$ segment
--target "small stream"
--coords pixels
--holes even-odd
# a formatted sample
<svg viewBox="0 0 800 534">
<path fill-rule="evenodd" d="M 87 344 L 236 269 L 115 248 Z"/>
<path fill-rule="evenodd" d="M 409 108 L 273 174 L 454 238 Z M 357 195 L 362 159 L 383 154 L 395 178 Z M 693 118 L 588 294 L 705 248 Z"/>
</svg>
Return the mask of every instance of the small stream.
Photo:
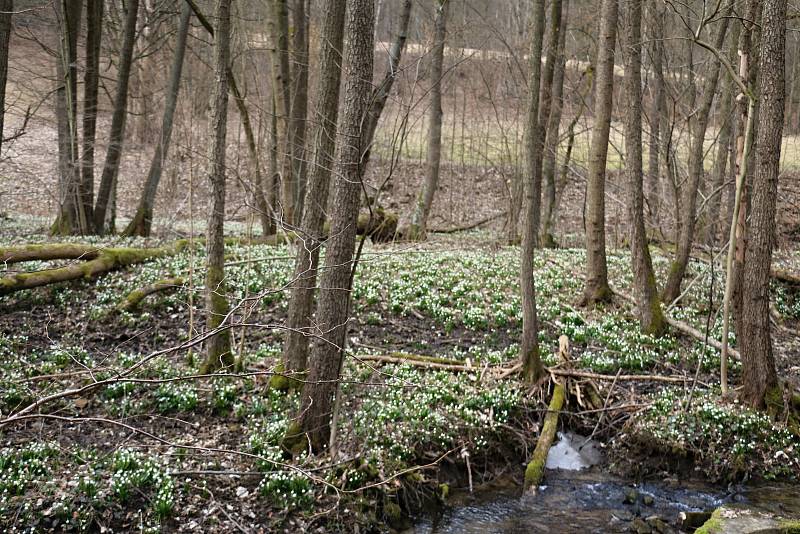
<svg viewBox="0 0 800 534">
<path fill-rule="evenodd" d="M 619 532 L 681 532 L 680 512 L 709 512 L 725 503 L 745 503 L 756 508 L 782 514 L 800 514 L 800 491 L 797 487 L 777 485 L 747 488 L 720 487 L 698 483 L 663 481 L 638 483 L 614 477 L 601 468 L 602 455 L 597 445 L 575 434 L 559 434 L 560 440 L 551 449 L 547 464 L 546 485 L 540 486 L 537 494 L 521 496 L 521 489 L 513 484 L 499 484 L 476 491 L 455 496 L 444 511 L 438 515 L 421 520 L 415 527 L 416 534 L 466 534 L 559 532 L 592 533 Z"/>
</svg>

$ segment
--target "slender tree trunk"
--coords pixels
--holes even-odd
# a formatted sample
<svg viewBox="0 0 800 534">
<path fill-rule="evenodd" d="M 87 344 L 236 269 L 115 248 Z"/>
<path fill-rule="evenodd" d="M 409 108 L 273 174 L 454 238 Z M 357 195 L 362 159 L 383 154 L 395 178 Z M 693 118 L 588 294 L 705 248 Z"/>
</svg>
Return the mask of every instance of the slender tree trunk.
<svg viewBox="0 0 800 534">
<path fill-rule="evenodd" d="M 611 296 L 608 280 L 605 244 L 605 181 L 606 165 L 613 99 L 614 61 L 618 13 L 618 0 L 603 0 L 601 9 L 600 30 L 596 63 L 594 125 L 592 134 L 586 192 L 586 237 L 587 271 L 582 303 L 587 305 L 608 300 Z"/>
<path fill-rule="evenodd" d="M 733 88 L 732 83 L 727 83 L 722 93 L 719 108 L 719 116 L 722 121 L 717 141 L 717 147 L 712 174 L 712 188 L 709 201 L 705 243 L 709 245 L 716 245 L 718 224 L 722 195 L 725 188 L 725 183 L 727 172 L 727 164 L 731 148 L 733 128 L 732 124 L 733 120 L 732 112 L 733 108 Z"/>
<path fill-rule="evenodd" d="M 551 233 L 556 197 L 556 172 L 560 129 L 563 107 L 563 91 L 566 56 L 565 52 L 566 26 L 569 10 L 569 0 L 564 0 L 560 15 L 557 50 L 554 60 L 554 69 L 551 87 L 551 108 L 546 126 L 546 138 L 542 161 L 543 195 L 541 223 L 539 235 L 539 241 L 542 246 L 554 246 L 555 242 Z"/>
<path fill-rule="evenodd" d="M 520 277 L 522 299 L 523 327 L 520 354 L 524 379 L 529 383 L 536 382 L 543 372 L 538 343 L 538 323 L 533 265 L 538 228 L 536 226 L 538 208 L 534 198 L 537 193 L 535 185 L 537 160 L 540 160 L 542 146 L 539 140 L 541 133 L 538 127 L 539 105 L 539 90 L 541 79 L 541 61 L 544 31 L 544 8 L 545 0 L 535 0 L 533 4 L 530 57 L 529 96 L 525 141 L 526 159 L 526 180 L 525 185 L 526 201 L 521 252 Z"/>
<path fill-rule="evenodd" d="M 174 115 L 178 98 L 189 25 L 191 13 L 191 8 L 188 3 L 183 3 L 180 18 L 175 48 L 166 97 L 160 137 L 153 156 L 148 174 L 140 200 L 135 215 L 123 233 L 130 236 L 135 235 L 146 237 L 151 234 L 154 204 L 163 169 L 163 163 L 168 155 L 171 138 Z"/>
<path fill-rule="evenodd" d="M 0 156 L 2 153 L 3 130 L 5 110 L 5 98 L 8 68 L 9 45 L 12 28 L 11 20 L 14 7 L 13 0 L 0 0 Z"/>
<path fill-rule="evenodd" d="M 50 229 L 54 235 L 87 234 L 90 230 L 89 221 L 81 209 L 80 192 L 80 176 L 78 166 L 77 99 L 77 43 L 80 26 L 81 2 L 69 2 L 65 0 L 55 0 L 54 5 L 59 28 L 60 38 L 59 54 L 57 60 L 56 114 L 58 127 L 59 151 L 59 211 L 56 219 Z"/>
<path fill-rule="evenodd" d="M 547 37 L 547 46 L 546 61 L 541 75 L 540 86 L 539 110 L 537 125 L 539 131 L 538 140 L 540 147 L 536 149 L 539 155 L 535 177 L 534 202 L 533 219 L 532 223 L 536 232 L 535 241 L 538 246 L 541 225 L 542 193 L 544 179 L 543 174 L 543 161 L 549 128 L 550 117 L 552 113 L 553 88 L 562 26 L 562 0 L 552 0 L 550 4 L 550 12 L 548 17 L 549 27 L 546 33 Z M 548 188 L 545 183 L 544 189 Z"/>
<path fill-rule="evenodd" d="M 86 41 L 84 83 L 83 132 L 81 162 L 81 197 L 82 209 L 89 224 L 93 224 L 94 176 L 94 155 L 95 149 L 99 80 L 99 67 L 101 51 L 103 4 L 102 0 L 87 0 L 86 7 Z"/>
<path fill-rule="evenodd" d="M 306 142 L 306 129 L 308 102 L 309 59 L 308 26 L 308 20 L 306 12 L 306 0 L 293 0 L 292 23 L 294 30 L 292 41 L 293 69 L 292 68 L 291 127 L 293 174 L 296 183 L 295 188 L 295 223 L 299 224 L 302 218 L 306 187 L 307 168 L 305 148 Z"/>
<path fill-rule="evenodd" d="M 287 433 L 289 438 L 301 436 L 299 447 L 304 451 L 309 444 L 313 452 L 320 452 L 328 446 L 333 402 L 341 372 L 346 337 L 352 279 L 354 271 L 353 258 L 355 246 L 356 226 L 362 185 L 360 181 L 363 131 L 364 120 L 368 111 L 371 97 L 374 49 L 374 0 L 349 0 L 348 4 L 346 29 L 347 35 L 343 108 L 335 171 L 334 210 L 331 217 L 331 236 L 326 243 L 325 268 L 321 277 L 321 287 L 317 309 L 317 320 L 323 333 L 312 345 L 310 373 L 301 395 L 301 407 L 297 421 Z"/>
<path fill-rule="evenodd" d="M 400 62 L 406 43 L 412 6 L 412 0 L 403 0 L 398 31 L 389 51 L 389 62 L 383 78 L 375 90 L 369 112 L 363 142 L 366 150 L 362 170 L 366 169 L 370 159 L 375 132 L 379 121 L 395 80 L 399 71 Z"/>
<path fill-rule="evenodd" d="M 647 188 L 646 194 L 649 218 L 652 223 L 657 224 L 660 202 L 660 146 L 661 136 L 666 134 L 661 129 L 663 114 L 666 109 L 666 94 L 663 67 L 664 52 L 663 37 L 666 9 L 658 7 L 662 3 L 658 0 L 654 0 L 650 2 L 651 12 L 650 32 L 651 36 L 650 53 L 652 64 L 652 96 L 650 112 L 650 134 L 648 144 L 648 155 Z"/>
<path fill-rule="evenodd" d="M 127 108 L 129 84 L 136 33 L 136 24 L 139 8 L 139 0 L 130 0 L 127 4 L 123 41 L 120 53 L 117 87 L 107 152 L 96 201 L 94 216 L 94 230 L 102 235 L 109 225 L 106 217 L 107 211 L 115 211 L 116 193 L 116 184 L 123 144 L 127 117 Z"/>
<path fill-rule="evenodd" d="M 335 151 L 341 72 L 342 50 L 345 14 L 344 2 L 334 2 L 326 5 L 319 56 L 322 69 L 317 82 L 315 114 L 318 124 L 314 137 L 314 160 L 310 170 L 306 202 L 300 229 L 301 239 L 297 240 L 295 269 L 288 312 L 287 331 L 282 354 L 283 369 L 287 372 L 304 372 L 307 368 L 310 327 L 320 250 L 324 238 L 323 229 L 329 192 L 329 186 Z M 284 381 L 276 379 L 273 383 L 282 387 Z M 287 386 L 293 386 L 293 382 L 285 382 Z"/>
<path fill-rule="evenodd" d="M 228 81 L 230 58 L 230 0 L 217 0 L 215 14 L 217 26 L 214 38 L 214 83 L 212 89 L 210 108 L 210 148 L 209 159 L 211 166 L 209 181 L 211 188 L 211 203 L 206 234 L 207 244 L 207 260 L 205 285 L 206 299 L 206 331 L 212 331 L 221 326 L 229 311 L 229 306 L 226 294 L 224 272 L 224 237 L 223 230 L 225 207 L 227 125 Z M 209 373 L 221 368 L 228 368 L 235 365 L 230 343 L 230 331 L 224 330 L 206 340 L 206 357 L 200 373 Z"/>
<path fill-rule="evenodd" d="M 429 125 L 426 170 L 426 179 L 417 199 L 407 237 L 411 239 L 425 239 L 427 235 L 427 224 L 436 191 L 438 187 L 441 157 L 442 106 L 441 81 L 443 74 L 444 52 L 446 36 L 446 24 L 450 0 L 438 0 L 438 8 L 436 12 L 434 41 L 433 45 L 430 74 L 432 82 L 430 94 Z"/>
<path fill-rule="evenodd" d="M 682 188 L 684 192 L 679 221 L 677 251 L 671 266 L 663 294 L 663 301 L 670 303 L 680 295 L 681 284 L 685 274 L 690 256 L 695 234 L 697 197 L 701 181 L 704 175 L 704 143 L 711 109 L 719 77 L 720 63 L 715 59 L 711 67 L 707 70 L 699 106 L 694 112 L 690 120 L 691 130 L 691 141 L 688 158 L 688 183 Z M 729 18 L 724 16 L 719 23 L 713 46 L 718 50 L 723 49 Z"/>
<path fill-rule="evenodd" d="M 278 114 L 277 129 L 278 138 L 277 142 L 281 184 L 282 220 L 284 224 L 290 225 L 294 224 L 294 204 L 296 183 L 293 176 L 293 162 L 291 86 L 289 58 L 288 31 L 288 15 L 287 0 L 270 0 L 272 4 L 272 15 L 270 22 L 273 46 L 272 57 L 272 67 L 273 79 L 272 90 L 276 105 L 276 110 Z"/>
<path fill-rule="evenodd" d="M 770 299 L 770 276 L 772 253 L 775 243 L 776 225 L 775 221 L 780 158 L 785 105 L 785 76 L 786 0 L 764 0 L 763 5 L 760 60 L 760 107 L 757 146 L 757 159 L 753 183 L 752 209 L 748 234 L 748 246 L 743 275 L 742 310 L 740 345 L 743 368 L 743 384 L 742 399 L 751 406 L 758 407 L 767 403 L 771 409 L 783 409 L 783 399 L 780 393 L 773 352 L 769 309 Z"/>
<path fill-rule="evenodd" d="M 634 291 L 637 310 L 642 331 L 647 334 L 660 335 L 665 330 L 665 324 L 655 280 L 645 227 L 644 210 L 642 134 L 641 43 L 642 0 L 627 0 L 627 18 L 625 46 L 625 88 L 626 102 L 624 120 L 626 154 L 625 169 L 628 185 L 630 222 L 631 226 L 631 258 L 634 277 Z"/>
</svg>

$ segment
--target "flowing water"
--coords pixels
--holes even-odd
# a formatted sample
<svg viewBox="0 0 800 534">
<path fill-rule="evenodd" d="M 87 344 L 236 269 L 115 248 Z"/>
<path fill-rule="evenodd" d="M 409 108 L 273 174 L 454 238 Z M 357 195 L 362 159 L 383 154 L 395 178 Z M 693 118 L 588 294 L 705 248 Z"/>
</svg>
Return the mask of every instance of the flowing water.
<svg viewBox="0 0 800 534">
<path fill-rule="evenodd" d="M 416 525 L 415 532 L 419 534 L 467 534 L 559 532 L 592 533 L 619 532 L 680 532 L 679 513 L 711 511 L 724 503 L 741 503 L 784 515 L 800 514 L 800 489 L 789 486 L 765 486 L 758 488 L 729 488 L 696 483 L 669 481 L 649 482 L 638 484 L 611 476 L 600 467 L 601 455 L 595 444 L 573 434 L 559 435 L 560 440 L 551 449 L 547 464 L 546 485 L 540 486 L 535 495 L 521 496 L 521 489 L 513 485 L 498 486 L 455 497 L 448 508 L 436 517 L 425 518 Z"/>
</svg>

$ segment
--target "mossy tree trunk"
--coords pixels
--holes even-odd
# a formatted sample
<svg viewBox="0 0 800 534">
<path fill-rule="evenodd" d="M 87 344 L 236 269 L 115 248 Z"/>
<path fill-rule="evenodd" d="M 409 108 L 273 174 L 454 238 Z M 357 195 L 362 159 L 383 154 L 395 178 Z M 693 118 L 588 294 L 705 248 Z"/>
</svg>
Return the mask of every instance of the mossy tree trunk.
<svg viewBox="0 0 800 534">
<path fill-rule="evenodd" d="M 320 43 L 320 58 L 322 69 L 317 82 L 315 116 L 321 120 L 314 135 L 314 159 L 310 170 L 307 192 L 300 230 L 300 237 L 297 241 L 295 267 L 288 312 L 286 336 L 282 351 L 282 365 L 285 373 L 305 372 L 307 365 L 314 293 L 316 286 L 320 249 L 324 240 L 324 225 L 329 189 L 330 178 L 334 160 L 341 74 L 342 49 L 345 14 L 345 4 L 338 2 L 327 4 Z M 279 387 L 296 384 L 277 375 L 272 384 Z"/>
<path fill-rule="evenodd" d="M 228 78 L 230 58 L 230 0 L 217 0 L 215 15 L 217 27 L 214 37 L 214 84 L 212 89 L 210 111 L 210 149 L 209 160 L 211 164 L 209 179 L 211 190 L 211 202 L 207 230 L 207 261 L 205 282 L 206 302 L 206 331 L 210 332 L 222 326 L 229 312 L 229 306 L 226 293 L 224 271 L 224 239 L 223 228 L 225 212 L 227 117 L 228 93 Z M 226 328 L 206 340 L 206 357 L 201 369 L 202 374 L 234 366 L 234 359 L 231 351 L 230 334 Z"/>
<path fill-rule="evenodd" d="M 323 334 L 312 343 L 309 376 L 301 395 L 301 406 L 296 423 L 287 432 L 287 446 L 292 449 L 305 449 L 308 445 L 313 452 L 320 452 L 329 445 L 334 401 L 341 372 L 346 337 L 352 279 L 354 272 L 353 257 L 355 249 L 356 226 L 362 185 L 360 181 L 363 150 L 361 144 L 364 121 L 370 105 L 374 54 L 374 4 L 372 0 L 350 0 L 347 5 L 347 45 L 344 58 L 345 72 L 343 108 L 335 170 L 334 210 L 331 219 L 331 236 L 326 246 L 325 268 L 321 277 L 321 287 L 316 317 Z"/>
<path fill-rule="evenodd" d="M 628 204 L 631 228 L 631 259 L 634 276 L 634 290 L 637 312 L 643 333 L 658 335 L 663 333 L 666 326 L 656 285 L 645 227 L 644 212 L 644 193 L 642 135 L 641 31 L 642 19 L 642 0 L 627 0 L 626 16 L 627 20 L 624 45 L 626 110 L 624 116 L 625 145 L 626 149 L 625 170 L 628 192 Z"/>
</svg>

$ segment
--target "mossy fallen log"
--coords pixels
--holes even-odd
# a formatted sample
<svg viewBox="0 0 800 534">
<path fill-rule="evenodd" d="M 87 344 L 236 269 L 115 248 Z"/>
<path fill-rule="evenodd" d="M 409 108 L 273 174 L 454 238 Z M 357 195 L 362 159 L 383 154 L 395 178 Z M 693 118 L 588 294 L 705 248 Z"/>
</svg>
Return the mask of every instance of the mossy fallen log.
<svg viewBox="0 0 800 534">
<path fill-rule="evenodd" d="M 102 252 L 102 248 L 95 245 L 91 245 L 67 243 L 51 243 L 49 244 L 37 244 L 17 246 L 0 248 L 0 263 L 11 264 L 32 261 L 47 261 L 63 259 L 74 259 L 89 260 L 94 259 Z"/>
<path fill-rule="evenodd" d="M 552 395 L 536 447 L 525 471 L 524 484 L 524 488 L 526 492 L 535 492 L 543 478 L 548 454 L 555 436 L 558 425 L 559 414 L 564 405 L 566 394 L 565 387 L 561 384 L 556 383 L 554 387 Z"/>
<path fill-rule="evenodd" d="M 179 241 L 171 246 L 158 248 L 100 248 L 83 245 L 72 247 L 64 247 L 60 244 L 0 248 L 0 257 L 26 258 L 20 261 L 91 258 L 62 267 L 31 272 L 18 273 L 0 278 L 0 296 L 20 291 L 57 283 L 81 279 L 92 279 L 107 272 L 131 265 L 174 254 L 185 246 L 185 242 Z M 89 256 L 77 254 L 80 246 L 87 247 L 83 249 Z"/>
<path fill-rule="evenodd" d="M 123 301 L 118 306 L 118 310 L 129 312 L 136 310 L 141 304 L 145 298 L 155 293 L 162 292 L 182 287 L 184 283 L 184 279 L 180 277 L 173 277 L 160 280 L 154 283 L 133 291 L 127 295 Z"/>
</svg>

